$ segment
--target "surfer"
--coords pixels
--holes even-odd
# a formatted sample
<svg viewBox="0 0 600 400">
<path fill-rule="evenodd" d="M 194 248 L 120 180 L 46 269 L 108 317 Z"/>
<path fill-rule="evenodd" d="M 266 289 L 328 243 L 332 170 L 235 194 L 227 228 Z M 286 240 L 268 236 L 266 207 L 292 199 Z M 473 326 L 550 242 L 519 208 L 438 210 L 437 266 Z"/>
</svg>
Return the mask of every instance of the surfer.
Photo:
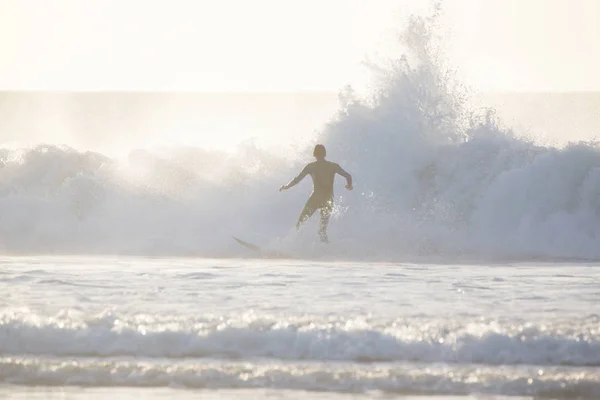
<svg viewBox="0 0 600 400">
<path fill-rule="evenodd" d="M 344 170 L 336 163 L 325 160 L 326 154 L 326 148 L 321 144 L 317 144 L 314 149 L 313 155 L 317 160 L 306 165 L 299 175 L 294 178 L 288 184 L 281 186 L 280 191 L 286 190 L 298 184 L 307 175 L 311 175 L 313 182 L 313 191 L 305 205 L 299 217 L 296 227 L 299 229 L 301 225 L 311 217 L 318 208 L 320 211 L 320 222 L 319 233 L 321 241 L 327 243 L 328 239 L 326 231 L 333 208 L 333 188 L 335 173 L 339 174 L 345 178 L 347 183 L 345 187 L 348 190 L 353 190 L 352 179 L 350 174 Z"/>
</svg>

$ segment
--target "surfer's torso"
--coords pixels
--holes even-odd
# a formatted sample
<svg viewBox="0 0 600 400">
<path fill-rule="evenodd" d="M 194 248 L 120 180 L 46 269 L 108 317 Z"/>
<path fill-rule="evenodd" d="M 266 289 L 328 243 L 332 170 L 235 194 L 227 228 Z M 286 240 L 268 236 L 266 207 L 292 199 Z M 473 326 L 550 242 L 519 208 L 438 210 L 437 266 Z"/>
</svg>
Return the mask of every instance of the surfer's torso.
<svg viewBox="0 0 600 400">
<path fill-rule="evenodd" d="M 334 178 L 336 173 L 346 177 L 349 186 L 351 187 L 352 180 L 350 175 L 345 171 L 336 163 L 327 161 L 323 158 L 318 158 L 317 160 L 306 165 L 300 174 L 293 179 L 288 184 L 283 186 L 281 190 L 290 188 L 299 183 L 306 175 L 310 175 L 313 181 L 313 191 L 307 203 L 311 209 L 321 208 L 326 206 L 331 207 L 333 200 L 333 192 Z"/>
<path fill-rule="evenodd" d="M 306 171 L 311 177 L 313 181 L 313 195 L 323 199 L 333 197 L 333 191 L 335 174 L 340 170 L 340 166 L 336 163 L 324 160 L 318 160 L 308 164 L 305 169 Z"/>
</svg>

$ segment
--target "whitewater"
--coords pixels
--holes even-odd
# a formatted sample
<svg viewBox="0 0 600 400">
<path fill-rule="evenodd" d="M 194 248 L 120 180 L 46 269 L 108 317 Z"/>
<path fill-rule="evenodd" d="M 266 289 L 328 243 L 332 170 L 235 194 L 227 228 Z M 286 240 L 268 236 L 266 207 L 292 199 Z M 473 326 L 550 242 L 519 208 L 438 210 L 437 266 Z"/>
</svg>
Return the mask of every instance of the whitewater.
<svg viewBox="0 0 600 400">
<path fill-rule="evenodd" d="M 50 142 L 0 150 L 0 396 L 35 398 L 265 398 L 477 398 L 600 399 L 600 289 L 600 150 L 595 142 L 570 143 L 563 147 L 547 146 L 504 127 L 491 110 L 473 108 L 468 95 L 445 67 L 428 18 L 413 18 L 402 36 L 407 53 L 375 70 L 376 84 L 367 97 L 348 88 L 340 94 L 340 108 L 310 141 L 272 151 L 248 140 L 231 153 L 186 146 L 134 149 L 121 157 Z M 277 191 L 308 163 L 314 143 L 324 143 L 331 158 L 354 176 L 355 190 L 343 191 L 343 180 L 336 181 L 336 208 L 330 224 L 328 246 L 318 242 L 316 217 L 298 232 L 294 224 L 311 188 L 309 178 L 287 193 Z M 238 245 L 233 235 L 263 247 L 265 252 L 256 252 Z"/>
<path fill-rule="evenodd" d="M 325 262 L 281 260 L 53 256 L 2 258 L 0 274 L 0 392 L 75 398 L 143 393 L 150 398 L 195 398 L 199 395 L 232 398 L 345 398 L 405 396 L 510 396 L 560 399 L 571 398 L 593 399 L 600 397 L 600 317 L 595 306 L 600 301 L 598 265 L 525 263 L 492 265 Z"/>
</svg>

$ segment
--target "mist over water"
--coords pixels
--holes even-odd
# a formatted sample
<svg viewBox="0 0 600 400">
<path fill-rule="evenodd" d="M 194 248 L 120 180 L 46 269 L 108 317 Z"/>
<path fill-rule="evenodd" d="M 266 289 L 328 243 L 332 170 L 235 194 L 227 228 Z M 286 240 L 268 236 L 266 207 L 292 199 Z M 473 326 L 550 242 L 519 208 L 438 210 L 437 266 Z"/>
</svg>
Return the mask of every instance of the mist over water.
<svg viewBox="0 0 600 400">
<path fill-rule="evenodd" d="M 108 253 L 225 256 L 248 254 L 231 240 L 232 234 L 301 257 L 398 260 L 412 257 L 500 259 L 600 259 L 600 151 L 593 143 L 575 143 L 558 149 L 528 140 L 499 125 L 490 111 L 472 108 L 467 94 L 444 66 L 429 20 L 413 18 L 401 38 L 409 52 L 376 71 L 378 86 L 367 98 L 353 94 L 352 88 L 340 94 L 340 108 L 315 135 L 308 135 L 276 151 L 247 140 L 231 152 L 186 145 L 159 149 L 134 149 L 122 157 L 63 146 L 40 144 L 18 149 L 1 149 L 0 192 L 2 250 L 9 253 Z M 316 218 L 298 233 L 294 227 L 299 212 L 310 191 L 310 178 L 288 192 L 278 194 L 277 189 L 299 172 L 317 141 L 326 144 L 329 157 L 354 175 L 355 191 L 344 191 L 342 178 L 336 181 L 337 208 L 330 225 L 331 244 L 325 248 L 317 243 Z M 75 119 L 71 133 L 83 129 L 97 130 L 96 141 L 104 135 L 99 127 L 82 124 Z M 121 114 L 123 121 L 146 117 L 126 109 Z"/>
</svg>

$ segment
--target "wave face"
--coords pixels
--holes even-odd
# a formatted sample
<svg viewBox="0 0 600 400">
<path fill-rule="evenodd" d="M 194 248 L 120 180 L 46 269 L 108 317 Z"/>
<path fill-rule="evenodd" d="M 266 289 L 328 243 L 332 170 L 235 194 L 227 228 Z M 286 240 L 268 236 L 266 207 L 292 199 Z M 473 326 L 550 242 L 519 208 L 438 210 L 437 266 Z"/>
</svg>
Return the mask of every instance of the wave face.
<svg viewBox="0 0 600 400">
<path fill-rule="evenodd" d="M 350 91 L 341 95 L 340 110 L 321 131 L 317 140 L 326 145 L 331 159 L 340 163 L 355 177 L 355 191 L 346 193 L 339 179 L 336 188 L 337 208 L 330 227 L 331 244 L 326 251 L 316 246 L 316 221 L 312 221 L 298 234 L 293 226 L 310 189 L 309 178 L 291 192 L 279 194 L 277 188 L 297 174 L 308 159 L 313 142 L 293 151 L 274 153 L 246 143 L 232 155 L 190 147 L 157 151 L 135 150 L 124 159 L 113 159 L 97 153 L 76 151 L 67 147 L 41 145 L 19 150 L 3 149 L 0 153 L 0 205 L 3 209 L 1 229 L 3 251 L 15 253 L 109 253 L 230 256 L 245 254 L 231 240 L 232 234 L 303 257 L 325 256 L 352 259 L 396 259 L 408 256 L 421 256 L 532 259 L 600 259 L 600 150 L 591 143 L 576 143 L 563 148 L 545 147 L 523 139 L 499 127 L 487 113 L 476 115 L 445 70 L 434 48 L 427 20 L 413 19 L 403 37 L 409 53 L 379 72 L 379 87 L 369 99 L 359 99 Z"/>
</svg>

